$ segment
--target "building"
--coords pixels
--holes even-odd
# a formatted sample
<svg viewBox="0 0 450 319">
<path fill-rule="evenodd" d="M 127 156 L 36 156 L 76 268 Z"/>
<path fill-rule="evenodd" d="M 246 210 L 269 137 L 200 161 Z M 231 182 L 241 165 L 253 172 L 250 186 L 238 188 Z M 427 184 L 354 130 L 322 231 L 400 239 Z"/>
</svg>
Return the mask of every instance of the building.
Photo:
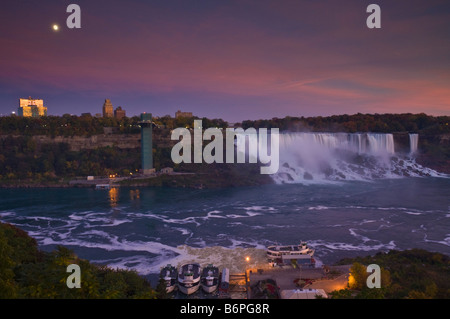
<svg viewBox="0 0 450 319">
<path fill-rule="evenodd" d="M 153 167 L 152 139 L 152 115 L 149 113 L 141 113 L 141 120 L 139 124 L 141 128 L 141 163 L 142 161 L 141 173 L 145 175 L 154 173 L 156 171 Z"/>
<path fill-rule="evenodd" d="M 114 116 L 117 120 L 121 120 L 122 118 L 126 117 L 126 111 L 122 109 L 122 108 L 120 105 L 119 108 L 118 106 L 114 112 Z"/>
<path fill-rule="evenodd" d="M 179 109 L 175 114 L 175 118 L 184 117 L 193 117 L 193 113 L 191 112 L 181 112 Z"/>
<path fill-rule="evenodd" d="M 114 117 L 114 113 L 112 104 L 110 100 L 111 99 L 105 99 L 105 101 L 103 105 L 103 117 L 111 118 Z"/>
<path fill-rule="evenodd" d="M 19 101 L 18 115 L 20 116 L 27 117 L 34 117 L 47 116 L 47 107 L 44 106 L 44 103 L 42 99 L 32 99 L 30 96 L 28 99 L 24 99 L 20 98 Z"/>
</svg>

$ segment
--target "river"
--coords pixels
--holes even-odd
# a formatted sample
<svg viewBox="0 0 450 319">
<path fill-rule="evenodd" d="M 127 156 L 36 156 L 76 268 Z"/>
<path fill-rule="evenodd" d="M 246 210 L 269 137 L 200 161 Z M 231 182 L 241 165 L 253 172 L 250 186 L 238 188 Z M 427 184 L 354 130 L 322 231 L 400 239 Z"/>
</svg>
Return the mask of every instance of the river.
<svg viewBox="0 0 450 319">
<path fill-rule="evenodd" d="M 344 257 L 372 254 L 393 249 L 401 250 L 418 248 L 450 254 L 450 178 L 412 177 L 366 181 L 334 182 L 322 184 L 291 184 L 206 190 L 159 188 L 117 188 L 109 190 L 97 190 L 85 188 L 38 189 L 0 189 L 0 221 L 13 224 L 23 229 L 36 239 L 41 249 L 50 251 L 60 244 L 70 248 L 80 257 L 94 262 L 122 268 L 134 269 L 141 274 L 146 275 L 159 272 L 160 267 L 168 263 L 176 264 L 188 258 L 190 253 L 201 255 L 202 261 L 216 261 L 218 256 L 241 249 L 243 255 L 250 249 L 262 249 L 271 244 L 296 244 L 303 240 L 316 250 L 315 257 L 322 263 L 332 263 Z"/>
</svg>

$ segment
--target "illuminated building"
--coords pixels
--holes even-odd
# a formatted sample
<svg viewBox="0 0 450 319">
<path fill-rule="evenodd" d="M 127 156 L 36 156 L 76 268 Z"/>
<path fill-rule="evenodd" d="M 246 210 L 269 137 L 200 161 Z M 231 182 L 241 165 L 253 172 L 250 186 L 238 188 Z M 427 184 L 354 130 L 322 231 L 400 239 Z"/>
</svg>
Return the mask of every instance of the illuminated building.
<svg viewBox="0 0 450 319">
<path fill-rule="evenodd" d="M 105 99 L 105 103 L 104 101 L 102 112 L 103 110 L 103 117 L 107 117 L 111 118 L 114 117 L 114 113 L 112 104 L 110 100 L 111 99 Z"/>
<path fill-rule="evenodd" d="M 44 106 L 43 101 L 42 99 L 32 99 L 30 96 L 28 99 L 24 99 L 20 98 L 19 101 L 18 115 L 20 116 L 27 117 L 34 117 L 47 116 L 47 107 Z"/>
</svg>

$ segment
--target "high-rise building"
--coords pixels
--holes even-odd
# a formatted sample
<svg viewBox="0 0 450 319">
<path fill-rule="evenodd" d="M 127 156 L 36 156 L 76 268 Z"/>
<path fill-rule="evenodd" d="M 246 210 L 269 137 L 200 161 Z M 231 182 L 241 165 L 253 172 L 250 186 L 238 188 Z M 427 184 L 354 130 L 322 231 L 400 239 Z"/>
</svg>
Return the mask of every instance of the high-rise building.
<svg viewBox="0 0 450 319">
<path fill-rule="evenodd" d="M 110 100 L 111 99 L 105 99 L 105 101 L 103 105 L 103 117 L 114 117 L 114 113 L 112 104 Z"/>
<path fill-rule="evenodd" d="M 121 120 L 122 118 L 126 117 L 126 111 L 122 109 L 122 108 L 120 105 L 119 108 L 118 106 L 114 112 L 114 116 L 117 120 Z"/>
<path fill-rule="evenodd" d="M 152 174 L 155 170 L 153 167 L 152 141 L 152 115 L 149 113 L 141 113 L 141 120 L 139 124 L 141 127 L 141 157 L 142 163 L 141 174 Z"/>
<path fill-rule="evenodd" d="M 34 117 L 47 116 L 47 109 L 48 108 L 43 105 L 43 100 L 41 99 L 32 99 L 30 96 L 28 99 L 24 99 L 20 98 L 19 101 L 18 115 L 20 116 L 27 117 Z"/>
</svg>

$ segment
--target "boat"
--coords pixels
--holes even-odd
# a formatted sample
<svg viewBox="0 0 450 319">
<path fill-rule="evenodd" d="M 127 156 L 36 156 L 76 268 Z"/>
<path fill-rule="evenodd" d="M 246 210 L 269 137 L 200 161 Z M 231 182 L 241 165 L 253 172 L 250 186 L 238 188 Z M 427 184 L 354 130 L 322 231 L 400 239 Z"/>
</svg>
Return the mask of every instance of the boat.
<svg viewBox="0 0 450 319">
<path fill-rule="evenodd" d="M 291 262 L 292 260 L 301 261 L 308 261 L 313 264 L 313 257 L 315 250 L 308 247 L 306 242 L 302 242 L 297 245 L 272 245 L 267 248 L 267 255 L 269 263 L 273 265 L 283 264 L 287 261 Z"/>
<path fill-rule="evenodd" d="M 189 263 L 187 264 L 183 264 L 180 269 L 178 275 L 178 287 L 181 292 L 187 295 L 193 294 L 199 289 L 200 285 L 200 280 L 201 268 L 198 263 Z"/>
<path fill-rule="evenodd" d="M 203 269 L 201 277 L 201 285 L 203 290 L 207 293 L 211 293 L 215 291 L 218 287 L 219 281 L 219 268 L 214 266 L 210 264 L 204 268 Z"/>
<path fill-rule="evenodd" d="M 164 279 L 164 280 L 166 284 L 166 291 L 167 293 L 171 293 L 175 289 L 177 282 L 177 271 L 176 267 L 175 267 L 170 264 L 169 264 L 164 267 L 161 270 L 160 274 L 160 278 Z"/>
</svg>

